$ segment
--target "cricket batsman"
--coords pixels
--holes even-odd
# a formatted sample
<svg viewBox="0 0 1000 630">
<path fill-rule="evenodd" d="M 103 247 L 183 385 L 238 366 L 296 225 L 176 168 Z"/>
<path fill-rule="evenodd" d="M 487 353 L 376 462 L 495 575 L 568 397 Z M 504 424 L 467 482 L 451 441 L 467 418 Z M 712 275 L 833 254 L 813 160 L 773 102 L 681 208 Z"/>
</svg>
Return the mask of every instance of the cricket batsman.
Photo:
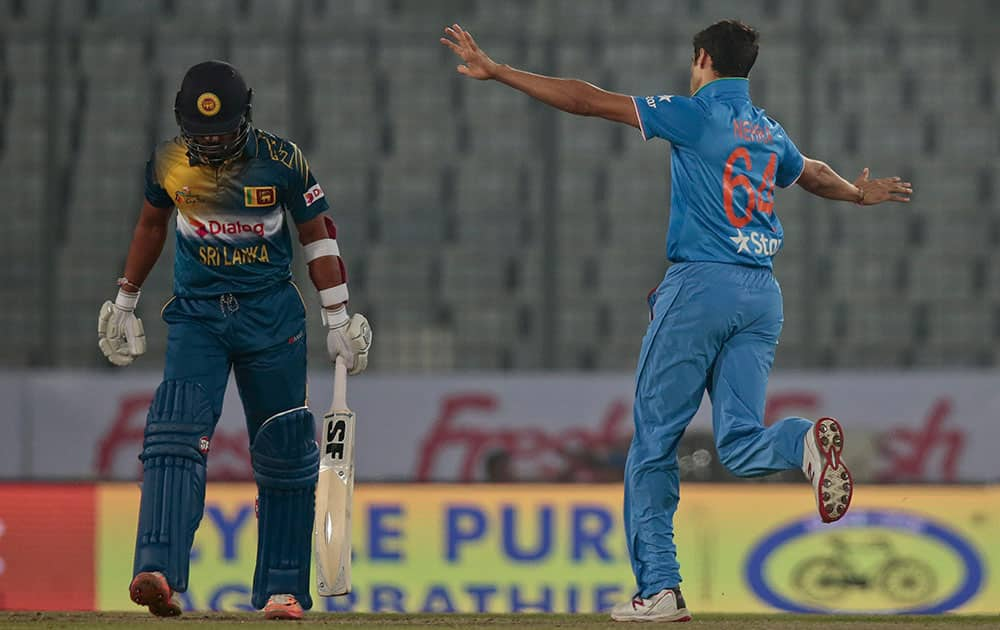
<svg viewBox="0 0 1000 630">
<path fill-rule="evenodd" d="M 349 316 L 347 278 L 325 196 L 297 145 L 251 126 L 251 91 L 235 67 L 220 61 L 206 61 L 187 70 L 173 105 L 181 134 L 157 146 L 145 168 L 145 197 L 115 301 L 103 303 L 98 320 L 99 346 L 111 363 L 124 367 L 146 351 L 143 327 L 135 312 L 142 285 L 162 251 L 172 210 L 177 208 L 174 295 L 161 312 L 169 328 L 163 381 L 156 391 L 147 418 L 141 459 L 144 470 L 130 599 L 160 618 L 182 614 L 178 593 L 187 591 L 192 540 L 203 514 L 207 458 L 231 369 L 235 376 L 246 419 L 252 465 L 257 486 L 258 544 L 251 602 L 269 619 L 300 619 L 311 606 L 310 575 L 314 498 L 319 459 L 314 420 L 306 401 L 306 339 L 304 303 L 291 277 L 292 246 L 286 212 L 295 223 L 313 284 L 319 292 L 330 360 L 342 357 L 352 375 L 366 369 L 372 330 L 363 315 Z"/>
<path fill-rule="evenodd" d="M 549 105 L 572 114 L 599 117 L 638 128 L 644 139 L 661 138 L 671 143 L 671 206 L 666 252 L 670 265 L 661 284 L 649 296 L 652 318 L 642 343 L 637 369 L 634 409 L 634 434 L 626 464 L 624 506 L 627 545 L 638 589 L 634 598 L 612 609 L 612 618 L 621 621 L 688 621 L 691 617 L 680 591 L 681 578 L 673 538 L 673 517 L 679 502 L 677 444 L 707 391 L 712 401 L 714 438 L 721 462 L 736 476 L 752 477 L 800 467 L 811 481 L 821 519 L 828 523 L 842 518 L 851 503 L 853 480 L 841 457 L 844 441 L 843 427 L 834 419 L 787 418 L 765 428 L 763 421 L 766 386 L 783 320 L 781 291 L 772 273 L 772 259 L 783 244 L 783 229 L 774 210 L 774 188 L 797 184 L 818 197 L 866 205 L 909 200 L 912 186 L 896 177 L 869 180 L 868 168 L 851 184 L 823 162 L 803 156 L 780 124 L 751 102 L 748 77 L 758 53 L 758 32 L 737 21 L 721 21 L 694 35 L 689 97 L 670 94 L 636 97 L 605 91 L 583 81 L 536 75 L 494 62 L 458 24 L 447 27 L 441 41 L 463 59 L 457 71 L 473 79 L 499 81 Z"/>
</svg>

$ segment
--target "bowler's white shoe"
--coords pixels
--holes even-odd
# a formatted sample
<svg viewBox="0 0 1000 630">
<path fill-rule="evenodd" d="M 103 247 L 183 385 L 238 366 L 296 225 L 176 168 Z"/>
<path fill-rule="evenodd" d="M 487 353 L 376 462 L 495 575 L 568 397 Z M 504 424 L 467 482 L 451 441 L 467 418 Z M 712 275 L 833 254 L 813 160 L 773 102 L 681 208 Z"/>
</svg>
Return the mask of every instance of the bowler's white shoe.
<svg viewBox="0 0 1000 630">
<path fill-rule="evenodd" d="M 649 598 L 643 598 L 636 594 L 631 601 L 620 604 L 614 607 L 611 614 L 612 619 L 616 621 L 653 622 L 684 622 L 692 620 L 692 616 L 686 607 L 683 596 L 678 589 L 668 589 L 662 590 Z"/>
<path fill-rule="evenodd" d="M 816 497 L 818 510 L 822 520 L 827 523 L 837 521 L 847 513 L 853 494 L 853 479 L 842 457 L 844 442 L 844 431 L 838 421 L 832 418 L 821 418 L 805 435 L 802 469 L 806 476 L 812 483 Z"/>
</svg>

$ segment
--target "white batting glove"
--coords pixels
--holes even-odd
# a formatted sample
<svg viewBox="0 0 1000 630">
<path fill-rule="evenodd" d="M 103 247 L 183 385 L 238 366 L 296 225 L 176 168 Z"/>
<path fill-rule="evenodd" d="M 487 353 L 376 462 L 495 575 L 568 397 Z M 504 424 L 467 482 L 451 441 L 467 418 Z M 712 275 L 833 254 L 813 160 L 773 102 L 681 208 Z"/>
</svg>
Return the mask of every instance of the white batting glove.
<svg viewBox="0 0 1000 630">
<path fill-rule="evenodd" d="M 341 305 L 335 309 L 323 309 L 323 320 L 329 330 L 327 338 L 327 348 L 330 359 L 335 362 L 338 356 L 343 358 L 350 375 L 358 375 L 366 369 L 368 360 L 368 354 L 372 341 L 372 332 L 368 321 L 363 315 L 357 314 L 348 317 L 346 306 Z"/>
<path fill-rule="evenodd" d="M 115 366 L 125 366 L 131 364 L 135 358 L 146 352 L 146 342 L 142 322 L 133 313 L 139 298 L 139 293 L 131 293 L 120 290 L 114 303 L 107 301 L 101 307 L 98 324 L 99 346 L 105 356 Z"/>
</svg>

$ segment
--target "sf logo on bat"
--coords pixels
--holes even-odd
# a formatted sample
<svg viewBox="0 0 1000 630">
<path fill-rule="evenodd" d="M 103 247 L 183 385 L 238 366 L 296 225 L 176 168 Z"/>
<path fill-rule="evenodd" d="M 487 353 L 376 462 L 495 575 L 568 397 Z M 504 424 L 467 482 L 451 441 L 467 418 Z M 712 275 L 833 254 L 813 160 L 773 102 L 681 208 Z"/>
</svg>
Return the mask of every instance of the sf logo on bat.
<svg viewBox="0 0 1000 630">
<path fill-rule="evenodd" d="M 339 460 L 343 460 L 345 455 L 345 442 L 347 435 L 347 420 L 350 416 L 346 414 L 339 414 L 329 419 L 327 424 L 325 453 L 332 458 Z"/>
</svg>

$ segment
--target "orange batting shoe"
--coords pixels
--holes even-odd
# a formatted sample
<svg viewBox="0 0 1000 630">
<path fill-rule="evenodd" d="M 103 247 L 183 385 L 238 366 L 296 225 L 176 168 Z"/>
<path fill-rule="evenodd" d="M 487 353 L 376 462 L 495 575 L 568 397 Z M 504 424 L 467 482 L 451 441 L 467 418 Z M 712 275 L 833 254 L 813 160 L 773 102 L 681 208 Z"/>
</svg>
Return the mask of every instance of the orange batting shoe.
<svg viewBox="0 0 1000 630">
<path fill-rule="evenodd" d="M 303 617 L 303 608 L 294 596 L 287 594 L 271 595 L 264 609 L 264 615 L 265 619 L 274 620 L 301 620 Z"/>
<path fill-rule="evenodd" d="M 178 596 L 171 589 L 164 575 L 159 572 L 141 572 L 134 577 L 129 588 L 131 600 L 139 605 L 148 606 L 149 611 L 154 615 L 160 617 L 172 617 L 181 616 L 183 609 Z"/>
</svg>

